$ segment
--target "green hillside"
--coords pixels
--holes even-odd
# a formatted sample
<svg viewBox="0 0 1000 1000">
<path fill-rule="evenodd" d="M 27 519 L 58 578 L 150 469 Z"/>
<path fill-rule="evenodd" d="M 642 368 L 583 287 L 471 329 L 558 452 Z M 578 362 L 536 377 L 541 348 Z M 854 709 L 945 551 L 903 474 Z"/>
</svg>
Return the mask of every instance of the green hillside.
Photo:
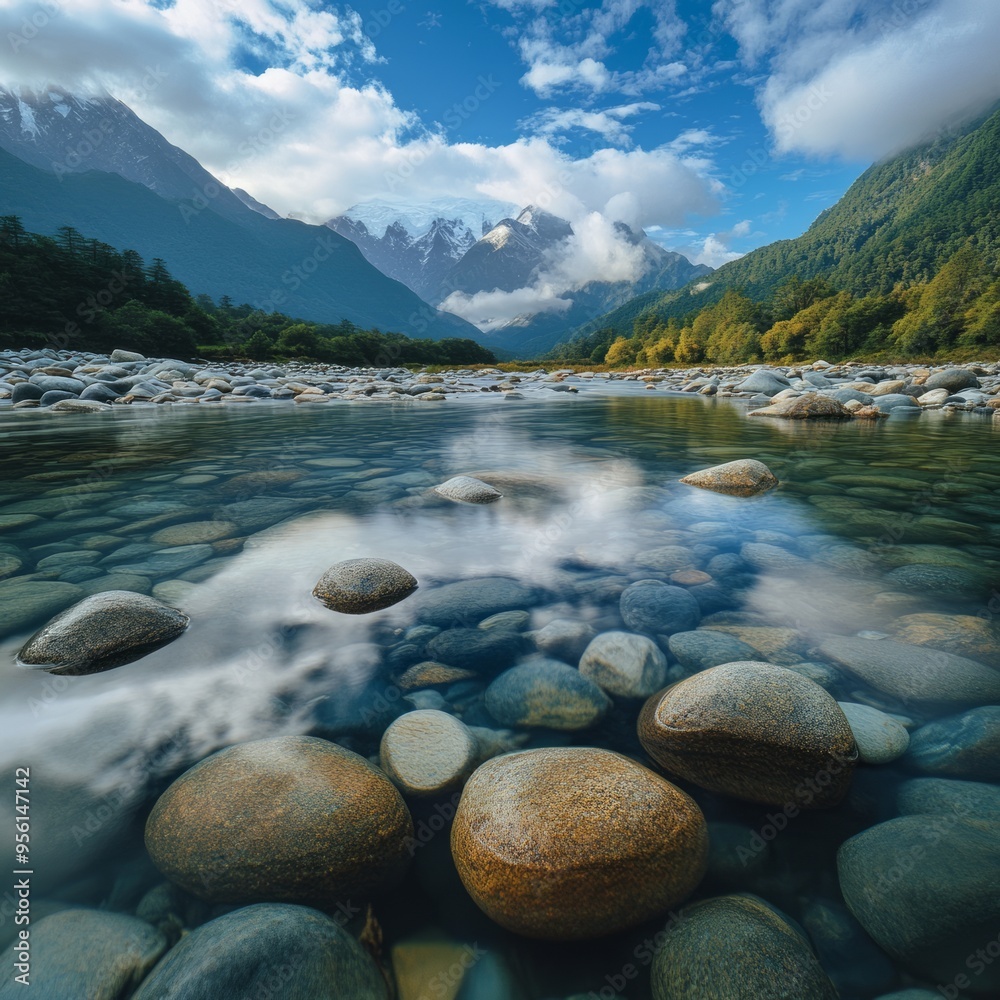
<svg viewBox="0 0 1000 1000">
<path fill-rule="evenodd" d="M 327 228 L 285 219 L 271 220 L 248 209 L 238 223 L 205 207 L 163 199 L 147 188 L 110 173 L 94 171 L 57 177 L 0 150 L 0 215 L 18 216 L 29 231 L 53 236 L 60 227 L 70 225 L 107 245 L 132 248 L 145 258 L 163 257 L 172 274 L 195 294 L 226 295 L 266 311 L 276 310 L 321 323 L 348 321 L 362 327 L 392 328 L 415 336 L 482 338 L 476 328 L 457 317 L 434 309 L 400 283 L 385 276 L 366 261 L 355 245 Z"/>
<path fill-rule="evenodd" d="M 988 117 L 868 169 L 835 206 L 821 214 L 803 236 L 770 244 L 720 268 L 712 276 L 676 292 L 643 295 L 608 314 L 600 322 L 601 332 L 581 338 L 580 334 L 554 352 L 560 357 L 592 355 L 619 337 L 632 337 L 637 320 L 680 321 L 720 302 L 728 290 L 736 290 L 763 307 L 792 279 L 823 278 L 833 291 L 850 293 L 854 297 L 899 295 L 900 286 L 917 286 L 929 282 L 967 245 L 977 253 L 987 275 L 993 272 L 1000 249 L 1000 110 Z M 760 322 L 775 318 L 763 315 Z"/>
</svg>

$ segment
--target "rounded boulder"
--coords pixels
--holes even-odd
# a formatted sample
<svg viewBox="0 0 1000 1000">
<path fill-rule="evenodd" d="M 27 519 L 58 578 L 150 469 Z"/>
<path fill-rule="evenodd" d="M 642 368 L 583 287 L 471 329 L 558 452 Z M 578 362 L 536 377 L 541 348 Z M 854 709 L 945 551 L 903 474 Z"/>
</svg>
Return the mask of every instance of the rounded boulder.
<svg viewBox="0 0 1000 1000">
<path fill-rule="evenodd" d="M 363 898 L 395 883 L 406 870 L 413 829 L 411 817 L 400 795 L 385 775 L 362 757 L 325 740 L 303 736 L 286 736 L 239 744 L 213 754 L 177 778 L 158 799 L 146 823 L 146 846 L 155 864 L 165 876 L 194 895 L 213 902 L 247 903 L 262 901 L 302 902 L 321 905 Z"/>
<path fill-rule="evenodd" d="M 342 561 L 329 568 L 323 575 L 313 590 L 313 595 L 330 609 L 347 614 L 365 614 L 384 609 L 398 603 L 410 595 L 418 586 L 417 580 L 401 566 L 389 560 L 373 558 L 362 558 Z"/>
<path fill-rule="evenodd" d="M 640 715 L 637 732 L 645 751 L 665 770 L 709 790 L 751 801 L 775 805 L 793 804 L 800 808 L 820 808 L 836 804 L 847 791 L 858 755 L 852 730 L 841 708 L 828 692 L 807 677 L 785 668 L 753 661 L 724 664 L 696 674 L 649 698 Z"/>
<path fill-rule="evenodd" d="M 465 786 L 451 833 L 452 854 L 461 880 L 477 905 L 493 920 L 517 934 L 545 940 L 578 940 L 598 937 L 631 927 L 674 906 L 693 891 L 706 870 L 708 843 L 706 823 L 695 801 L 671 784 L 628 758 L 607 750 L 580 747 L 536 749 L 500 756 L 480 766 Z"/>
</svg>

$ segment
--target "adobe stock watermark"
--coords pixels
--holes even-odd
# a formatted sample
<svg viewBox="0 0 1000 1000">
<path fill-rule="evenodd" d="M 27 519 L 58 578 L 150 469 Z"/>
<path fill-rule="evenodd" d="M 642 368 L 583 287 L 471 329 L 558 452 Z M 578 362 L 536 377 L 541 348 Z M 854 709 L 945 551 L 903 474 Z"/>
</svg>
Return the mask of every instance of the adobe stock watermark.
<svg viewBox="0 0 1000 1000">
<path fill-rule="evenodd" d="M 28 45 L 56 18 L 64 12 L 65 5 L 55 0 L 41 0 L 31 14 L 25 18 L 17 32 L 8 31 L 8 39 L 12 52 L 16 54 L 19 50 Z"/>
</svg>

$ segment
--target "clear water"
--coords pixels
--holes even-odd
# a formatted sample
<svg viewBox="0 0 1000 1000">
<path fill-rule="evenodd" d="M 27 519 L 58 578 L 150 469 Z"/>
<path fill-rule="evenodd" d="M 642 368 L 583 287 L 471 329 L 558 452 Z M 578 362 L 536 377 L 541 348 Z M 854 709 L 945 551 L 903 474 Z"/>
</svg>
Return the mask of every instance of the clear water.
<svg viewBox="0 0 1000 1000">
<path fill-rule="evenodd" d="M 444 404 L 121 408 L 96 416 L 0 411 L 0 516 L 29 512 L 40 519 L 0 532 L 0 563 L 9 575 L 0 585 L 0 757 L 3 774 L 31 765 L 38 870 L 35 899 L 130 910 L 160 878 L 144 855 L 141 830 L 150 805 L 173 777 L 215 749 L 236 742 L 289 733 L 323 734 L 369 756 L 377 751 L 377 736 L 358 730 L 358 717 L 374 696 L 392 690 L 389 672 L 351 646 L 376 641 L 390 651 L 413 616 L 406 602 L 379 614 L 351 619 L 331 613 L 309 596 L 313 584 L 331 563 L 360 555 L 391 558 L 418 576 L 422 592 L 458 578 L 501 575 L 532 582 L 550 595 L 533 613 L 533 626 L 554 618 L 586 619 L 600 629 L 621 627 L 616 597 L 628 582 L 667 575 L 643 565 L 651 548 L 679 543 L 695 550 L 700 565 L 751 540 L 772 544 L 797 557 L 722 595 L 722 609 L 754 617 L 732 619 L 795 630 L 775 663 L 816 660 L 810 651 L 823 633 L 895 632 L 898 617 L 927 611 L 997 620 L 1000 610 L 999 432 L 987 419 L 938 415 L 825 425 L 749 419 L 739 404 L 644 391 L 636 384 L 521 401 L 472 397 Z M 7 596 L 24 578 L 99 586 L 106 573 L 124 574 L 188 612 L 192 625 L 180 639 L 136 662 L 98 675 L 65 678 L 15 668 L 12 657 L 36 624 L 13 626 L 3 613 Z M 497 930 L 468 901 L 451 865 L 446 830 L 428 837 L 401 892 L 377 908 L 389 948 L 426 927 L 487 949 L 509 974 L 525 999 L 600 992 L 658 923 L 581 948 L 524 942 Z M 849 801 L 832 812 L 801 816 L 771 844 L 768 865 L 698 891 L 754 891 L 798 918 L 810 899 L 839 899 L 834 858 L 838 843 L 878 818 L 863 768 Z M 737 458 L 762 459 L 781 480 L 781 489 L 753 499 L 728 498 L 677 483 L 688 472 Z M 428 488 L 456 474 L 498 470 L 522 474 L 498 504 L 472 508 L 427 499 Z M 568 735 L 536 729 L 527 745 L 603 745 L 644 759 L 634 734 L 634 706 L 614 711 L 596 730 Z M 260 508 L 221 539 L 171 555 L 149 537 L 172 524 L 230 519 L 230 504 L 253 500 Z M 905 590 L 886 577 L 898 565 L 931 561 L 955 565 L 964 573 L 962 591 Z M 768 810 L 692 790 L 709 819 L 761 829 Z M 923 718 L 843 674 L 833 691 L 841 700 L 863 700 L 919 722 Z M 623 994 L 647 997 L 649 972 L 642 970 Z M 418 825 L 440 814 L 433 804 L 412 807 Z M 0 937 L 9 941 L 12 920 L 4 907 Z M 469 722 L 484 725 L 481 708 L 472 707 Z M 888 764 L 877 780 L 899 774 Z"/>
</svg>

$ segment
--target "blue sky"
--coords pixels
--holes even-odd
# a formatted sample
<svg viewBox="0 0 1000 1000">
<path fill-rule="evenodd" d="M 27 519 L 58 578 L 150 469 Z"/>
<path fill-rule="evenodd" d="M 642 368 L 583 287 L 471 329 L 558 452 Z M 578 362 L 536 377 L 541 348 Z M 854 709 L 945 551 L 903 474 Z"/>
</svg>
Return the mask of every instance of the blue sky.
<svg viewBox="0 0 1000 1000">
<path fill-rule="evenodd" d="M 106 88 L 232 186 L 241 186 L 282 213 L 320 222 L 360 201 L 376 199 L 423 203 L 442 196 L 540 203 L 573 222 L 582 235 L 574 276 L 610 274 L 627 264 L 612 244 L 615 219 L 644 227 L 658 241 L 714 266 L 761 244 L 798 235 L 871 164 L 1000 99 L 1000 2 L 989 0 L 458 0 L 370 0 L 354 7 L 317 0 L 72 0 L 0 0 L 0 30 L 10 40 L 47 9 L 31 38 L 0 52 L 0 82 L 81 90 Z"/>
</svg>

